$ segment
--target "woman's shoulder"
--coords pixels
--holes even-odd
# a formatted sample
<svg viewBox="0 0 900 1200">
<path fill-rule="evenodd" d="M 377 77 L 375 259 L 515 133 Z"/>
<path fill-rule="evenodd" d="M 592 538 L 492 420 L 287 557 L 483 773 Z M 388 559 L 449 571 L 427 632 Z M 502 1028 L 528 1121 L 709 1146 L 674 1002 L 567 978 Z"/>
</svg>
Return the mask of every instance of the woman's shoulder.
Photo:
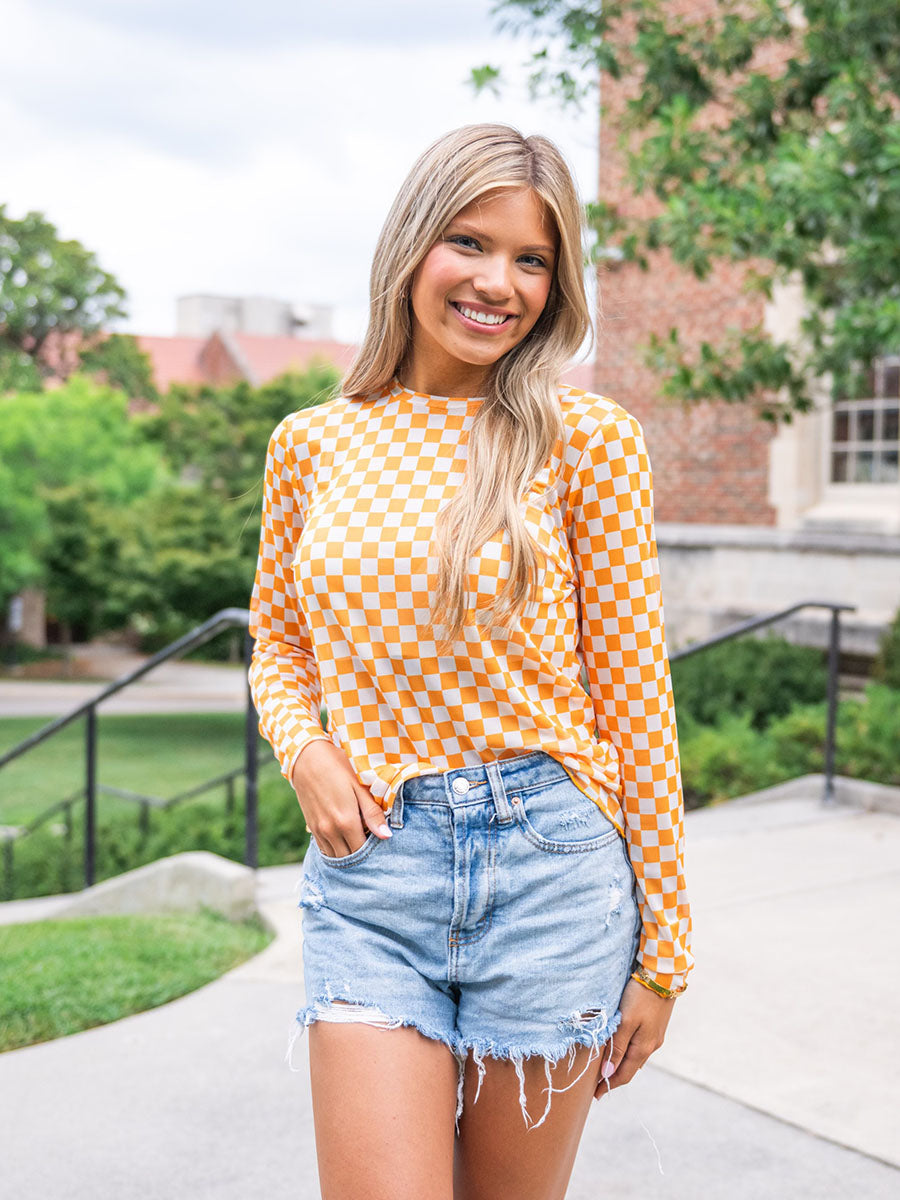
<svg viewBox="0 0 900 1200">
<path fill-rule="evenodd" d="M 278 424 L 272 434 L 272 441 L 292 448 L 307 444 L 311 439 L 323 434 L 342 421 L 351 402 L 347 397 L 339 395 L 329 399 L 305 406 L 286 415 Z"/>
<path fill-rule="evenodd" d="M 637 419 L 618 402 L 604 395 L 569 385 L 560 385 L 559 395 L 567 436 L 567 457 L 579 456 L 588 445 L 620 439 L 643 439 L 643 431 Z"/>
</svg>

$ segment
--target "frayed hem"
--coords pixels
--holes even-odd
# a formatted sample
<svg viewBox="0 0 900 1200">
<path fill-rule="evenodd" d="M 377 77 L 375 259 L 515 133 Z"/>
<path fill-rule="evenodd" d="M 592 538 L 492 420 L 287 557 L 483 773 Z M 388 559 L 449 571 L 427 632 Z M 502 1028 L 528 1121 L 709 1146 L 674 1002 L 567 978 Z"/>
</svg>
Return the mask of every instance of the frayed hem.
<svg viewBox="0 0 900 1200">
<path fill-rule="evenodd" d="M 292 1062 L 292 1053 L 295 1044 L 309 1026 L 318 1020 L 330 1020 L 326 1013 L 335 1006 L 346 1006 L 354 1011 L 345 1018 L 341 1018 L 339 1022 L 366 1024 L 373 1028 L 387 1030 L 410 1027 L 431 1040 L 440 1042 L 447 1047 L 458 1061 L 459 1057 L 456 1048 L 456 1040 L 411 1018 L 389 1017 L 377 1003 L 348 995 L 327 993 L 298 1011 L 292 1023 L 285 1060 L 290 1070 L 295 1072 L 303 1069 L 295 1067 Z"/>
<path fill-rule="evenodd" d="M 376 1003 L 352 995 L 328 992 L 300 1010 L 292 1023 L 285 1060 L 291 1072 L 302 1070 L 292 1064 L 292 1052 L 297 1039 L 317 1020 L 334 1020 L 365 1024 L 380 1029 L 413 1028 L 423 1036 L 446 1046 L 457 1060 L 458 1070 L 455 1130 L 459 1134 L 459 1122 L 463 1112 L 465 1069 L 469 1054 L 479 1074 L 472 1104 L 477 1102 L 486 1073 L 485 1058 L 513 1063 L 519 1085 L 519 1103 L 526 1129 L 539 1128 L 550 1114 L 553 1095 L 565 1092 L 577 1083 L 608 1047 L 621 1021 L 620 1010 L 608 1018 L 602 1010 L 590 1018 L 578 1013 L 560 1022 L 560 1028 L 567 1031 L 568 1036 L 548 1045 L 520 1047 L 498 1047 L 492 1039 L 464 1039 L 458 1035 L 447 1035 L 412 1018 L 391 1017 Z M 536 1122 L 529 1112 L 525 1090 L 524 1061 L 540 1057 L 544 1062 L 546 1103 L 541 1117 Z M 563 1058 L 568 1058 L 568 1071 L 571 1072 L 577 1050 L 582 1046 L 589 1048 L 587 1061 L 577 1076 L 561 1087 L 553 1087 L 552 1073 Z M 337 1018 L 326 1014 L 344 1005 L 351 1011 L 344 1017 Z"/>
<path fill-rule="evenodd" d="M 553 1095 L 567 1091 L 579 1081 L 609 1045 L 621 1021 L 621 1012 L 617 1011 L 612 1017 L 607 1018 L 603 1012 L 588 1021 L 579 1014 L 560 1023 L 562 1028 L 572 1029 L 572 1036 L 552 1044 L 539 1047 L 499 1048 L 489 1039 L 457 1040 L 457 1056 L 461 1064 L 456 1118 L 457 1128 L 463 1105 L 463 1077 L 465 1062 L 469 1054 L 479 1074 L 472 1104 L 477 1102 L 486 1070 L 484 1057 L 513 1063 L 519 1084 L 519 1103 L 527 1130 L 537 1128 L 543 1124 L 550 1112 Z M 528 1110 L 525 1092 L 524 1060 L 538 1057 L 543 1060 L 546 1080 L 546 1103 L 540 1119 L 534 1120 Z M 589 1048 L 588 1060 L 577 1076 L 562 1087 L 553 1087 L 552 1072 L 563 1058 L 568 1058 L 568 1069 L 570 1073 L 577 1050 L 581 1045 Z"/>
</svg>

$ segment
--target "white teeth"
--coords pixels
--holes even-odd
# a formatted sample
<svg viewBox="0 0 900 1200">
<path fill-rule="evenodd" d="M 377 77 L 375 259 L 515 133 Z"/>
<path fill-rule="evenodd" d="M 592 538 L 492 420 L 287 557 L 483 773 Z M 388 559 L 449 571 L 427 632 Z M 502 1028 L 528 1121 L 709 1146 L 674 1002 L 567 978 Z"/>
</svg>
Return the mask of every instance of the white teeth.
<svg viewBox="0 0 900 1200">
<path fill-rule="evenodd" d="M 507 319 L 507 315 L 497 314 L 489 314 L 471 309 L 461 304 L 457 305 L 459 311 L 469 319 L 485 325 L 496 325 L 502 323 Z"/>
</svg>

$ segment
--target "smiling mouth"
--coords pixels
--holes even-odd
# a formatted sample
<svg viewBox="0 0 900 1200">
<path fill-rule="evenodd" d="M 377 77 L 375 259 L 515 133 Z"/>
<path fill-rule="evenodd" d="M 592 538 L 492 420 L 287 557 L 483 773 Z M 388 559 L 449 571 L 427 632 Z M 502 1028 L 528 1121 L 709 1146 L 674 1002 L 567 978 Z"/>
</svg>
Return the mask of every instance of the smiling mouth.
<svg viewBox="0 0 900 1200">
<path fill-rule="evenodd" d="M 460 302 L 450 301 L 451 305 L 466 319 L 488 328 L 494 328 L 504 325 L 513 319 L 513 314 L 507 313 L 490 313 L 474 309 Z"/>
</svg>

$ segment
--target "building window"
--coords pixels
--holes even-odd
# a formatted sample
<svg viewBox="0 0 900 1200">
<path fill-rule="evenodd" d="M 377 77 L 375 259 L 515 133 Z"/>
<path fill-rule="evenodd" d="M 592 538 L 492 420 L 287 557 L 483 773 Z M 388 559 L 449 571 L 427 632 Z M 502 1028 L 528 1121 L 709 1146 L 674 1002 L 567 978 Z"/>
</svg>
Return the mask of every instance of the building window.
<svg viewBox="0 0 900 1200">
<path fill-rule="evenodd" d="M 900 356 L 886 356 L 876 361 L 870 374 L 869 398 L 835 402 L 833 410 L 831 470 L 832 483 L 897 483 L 900 478 L 898 470 L 898 452 L 900 448 Z"/>
</svg>

